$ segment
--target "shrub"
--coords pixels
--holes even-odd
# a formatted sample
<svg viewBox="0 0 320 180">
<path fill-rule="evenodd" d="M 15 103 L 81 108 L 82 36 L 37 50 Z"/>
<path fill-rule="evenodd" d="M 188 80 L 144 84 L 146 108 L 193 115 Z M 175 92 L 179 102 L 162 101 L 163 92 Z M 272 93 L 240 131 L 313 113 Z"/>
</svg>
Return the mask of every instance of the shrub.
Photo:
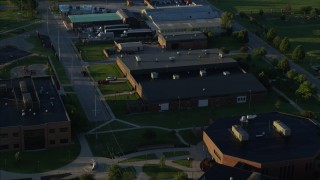
<svg viewBox="0 0 320 180">
<path fill-rule="evenodd" d="M 249 51 L 247 50 L 249 50 L 247 46 L 241 46 L 239 50 L 241 51 L 239 52 L 245 53 Z"/>
<path fill-rule="evenodd" d="M 228 54 L 230 52 L 227 48 L 223 47 L 221 47 L 220 50 L 221 51 L 226 54 Z"/>
</svg>

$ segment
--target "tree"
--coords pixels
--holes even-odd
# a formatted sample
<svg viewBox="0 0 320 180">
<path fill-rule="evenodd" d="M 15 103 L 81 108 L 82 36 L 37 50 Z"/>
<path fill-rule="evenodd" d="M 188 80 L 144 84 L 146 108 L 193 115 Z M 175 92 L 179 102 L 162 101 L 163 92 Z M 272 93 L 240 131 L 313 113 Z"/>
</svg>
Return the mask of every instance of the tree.
<svg viewBox="0 0 320 180">
<path fill-rule="evenodd" d="M 16 161 L 16 162 L 20 162 L 21 158 L 21 154 L 20 151 L 19 151 L 15 153 L 14 157 Z"/>
<path fill-rule="evenodd" d="M 289 70 L 288 72 L 287 70 L 286 76 L 290 79 L 294 80 L 298 75 L 299 73 L 297 71 L 293 70 Z"/>
<path fill-rule="evenodd" d="M 313 9 L 312 9 L 310 13 L 310 17 L 313 19 L 316 19 L 318 16 L 318 12 L 316 8 L 315 8 Z"/>
<path fill-rule="evenodd" d="M 259 15 L 262 16 L 264 15 L 264 13 L 263 9 L 260 9 L 259 11 Z"/>
<path fill-rule="evenodd" d="M 305 53 L 304 49 L 302 45 L 298 45 L 294 50 L 292 54 L 292 59 L 296 62 L 303 60 L 305 57 Z"/>
<path fill-rule="evenodd" d="M 253 55 L 256 56 L 263 56 L 267 54 L 266 50 L 264 49 L 266 48 L 260 47 L 256 47 L 258 48 L 254 48 L 253 51 Z"/>
<path fill-rule="evenodd" d="M 285 53 L 289 51 L 290 49 L 290 43 L 288 38 L 286 37 L 284 37 L 280 44 L 279 48 L 281 52 Z"/>
<path fill-rule="evenodd" d="M 315 85 L 308 82 L 309 81 L 303 81 L 305 82 L 301 83 L 295 93 L 303 99 L 305 100 L 309 100 L 312 96 L 312 95 L 316 93 L 316 89 L 317 90 Z"/>
<path fill-rule="evenodd" d="M 300 112 L 300 115 L 307 118 L 313 119 L 317 118 L 316 117 L 315 113 L 309 110 L 305 110 L 305 111 Z"/>
<path fill-rule="evenodd" d="M 310 6 L 302 6 L 300 9 L 300 10 L 304 15 L 309 14 L 312 9 L 312 7 Z"/>
<path fill-rule="evenodd" d="M 165 161 L 166 161 L 165 156 L 161 156 L 159 162 L 159 166 L 162 168 L 166 166 Z"/>
<path fill-rule="evenodd" d="M 177 173 L 174 177 L 174 180 L 188 180 L 188 175 L 182 172 Z"/>
<path fill-rule="evenodd" d="M 221 15 L 221 23 L 222 27 L 228 30 L 230 30 L 232 27 L 232 21 L 233 17 L 232 13 L 228 12 L 223 12 Z"/>
<path fill-rule="evenodd" d="M 122 180 L 131 180 L 135 179 L 136 175 L 135 172 L 129 171 L 125 171 L 124 173 L 123 171 Z"/>
<path fill-rule="evenodd" d="M 282 9 L 281 8 L 282 12 L 282 13 L 289 14 L 291 13 L 292 9 L 292 8 L 289 4 L 287 5 Z"/>
<path fill-rule="evenodd" d="M 273 40 L 277 35 L 274 29 L 272 28 L 268 30 L 267 35 L 267 40 L 272 41 L 273 41 Z"/>
<path fill-rule="evenodd" d="M 273 39 L 273 43 L 275 47 L 279 48 L 280 45 L 282 40 L 279 36 L 275 36 Z"/>
<path fill-rule="evenodd" d="M 236 31 L 232 33 L 232 36 L 240 42 L 243 43 L 247 43 L 249 42 L 248 31 L 246 30 L 242 30 L 240 31 Z"/>
<path fill-rule="evenodd" d="M 30 12 L 31 17 L 34 17 L 34 13 L 36 10 L 38 6 L 38 5 L 37 1 L 33 0 L 26 0 L 25 7 L 28 12 L 28 15 Z"/>
<path fill-rule="evenodd" d="M 284 74 L 291 69 L 290 68 L 289 62 L 287 58 L 286 58 L 282 59 L 282 60 L 278 62 L 277 66 Z"/>
<path fill-rule="evenodd" d="M 122 171 L 120 166 L 115 164 L 113 164 L 109 167 L 108 172 L 108 176 L 109 180 L 118 180 L 122 178 L 122 174 L 121 170 Z"/>
<path fill-rule="evenodd" d="M 303 74 L 300 74 L 298 75 L 294 78 L 297 82 L 301 84 L 302 83 L 306 81 L 307 81 L 307 77 Z"/>
</svg>

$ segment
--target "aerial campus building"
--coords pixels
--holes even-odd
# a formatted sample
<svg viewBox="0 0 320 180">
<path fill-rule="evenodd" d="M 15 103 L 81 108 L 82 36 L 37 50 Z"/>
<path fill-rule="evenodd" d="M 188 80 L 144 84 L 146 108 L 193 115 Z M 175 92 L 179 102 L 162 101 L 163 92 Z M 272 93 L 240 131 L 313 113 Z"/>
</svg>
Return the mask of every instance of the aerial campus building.
<svg viewBox="0 0 320 180">
<path fill-rule="evenodd" d="M 216 35 L 218 35 L 225 31 L 223 29 L 221 26 L 221 21 L 219 13 L 215 11 L 209 6 L 195 5 L 197 6 L 191 5 L 193 6 L 177 6 L 167 7 L 152 9 L 145 9 L 141 11 L 142 16 L 146 19 L 147 25 L 153 30 L 159 33 L 170 33 L 174 32 L 195 31 L 206 31 L 210 30 Z"/>
<path fill-rule="evenodd" d="M 70 120 L 61 101 L 60 97 L 55 88 L 52 78 L 48 76 L 44 77 L 26 77 L 3 80 L 0 80 L 0 151 L 13 150 L 30 150 L 41 149 L 69 144 L 71 143 L 71 127 Z"/>
<path fill-rule="evenodd" d="M 244 169 L 253 172 L 258 172 L 265 175 L 281 179 L 286 179 L 290 180 L 299 179 L 318 179 L 320 174 L 320 126 L 312 120 L 296 116 L 276 112 L 238 117 L 234 117 L 218 120 L 209 126 L 203 133 L 203 140 L 209 152 L 214 160 L 219 164 L 239 169 Z"/>
<path fill-rule="evenodd" d="M 137 55 L 126 55 L 117 58 L 116 63 L 123 73 L 127 78 L 134 89 L 138 93 L 142 100 L 128 103 L 128 111 L 156 111 L 171 110 L 186 109 L 198 107 L 214 106 L 241 103 L 248 103 L 255 101 L 261 101 L 265 99 L 267 92 L 264 86 L 251 74 L 243 72 L 238 66 L 236 60 L 229 58 L 219 58 L 219 50 L 189 50 L 187 51 L 166 51 L 154 53 L 150 53 L 142 52 Z"/>
</svg>

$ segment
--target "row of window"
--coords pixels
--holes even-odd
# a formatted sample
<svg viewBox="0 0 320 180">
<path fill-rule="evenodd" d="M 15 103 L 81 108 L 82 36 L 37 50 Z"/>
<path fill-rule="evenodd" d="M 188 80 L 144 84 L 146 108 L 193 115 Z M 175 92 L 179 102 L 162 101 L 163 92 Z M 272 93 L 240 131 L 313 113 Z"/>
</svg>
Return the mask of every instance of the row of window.
<svg viewBox="0 0 320 180">
<path fill-rule="evenodd" d="M 9 145 L 0 145 L 0 150 L 5 150 L 9 149 Z M 13 147 L 14 148 L 16 149 L 20 147 L 20 145 L 18 144 L 14 144 Z"/>
<path fill-rule="evenodd" d="M 68 132 L 68 127 L 64 127 L 66 128 L 61 128 L 60 127 L 59 132 Z M 57 131 L 54 129 L 49 129 L 49 133 L 54 133 Z"/>
<path fill-rule="evenodd" d="M 3 138 L 8 138 L 9 136 L 9 134 L 7 133 L 1 133 L 0 135 L 0 139 Z M 19 137 L 19 133 L 12 133 L 12 136 L 15 137 Z"/>
</svg>

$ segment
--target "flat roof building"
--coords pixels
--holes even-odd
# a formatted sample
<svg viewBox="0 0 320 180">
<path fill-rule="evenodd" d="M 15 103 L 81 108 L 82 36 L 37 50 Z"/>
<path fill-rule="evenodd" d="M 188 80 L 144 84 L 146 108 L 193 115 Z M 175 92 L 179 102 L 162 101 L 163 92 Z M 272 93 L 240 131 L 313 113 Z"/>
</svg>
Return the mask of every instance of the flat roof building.
<svg viewBox="0 0 320 180">
<path fill-rule="evenodd" d="M 0 150 L 30 150 L 58 146 L 71 143 L 71 127 L 69 118 L 62 103 L 59 95 L 56 90 L 51 77 L 25 77 L 21 78 L 17 78 L 0 81 L 0 139 Z"/>
<path fill-rule="evenodd" d="M 122 57 L 118 57 L 116 62 L 118 66 L 142 99 L 144 104 L 152 104 L 142 108 L 145 110 L 154 110 L 152 111 L 164 110 L 185 109 L 190 108 L 240 103 L 246 103 L 250 100 L 255 101 L 259 101 L 263 100 L 266 93 L 265 87 L 251 74 L 243 73 L 239 68 L 236 61 L 230 58 L 218 58 L 219 50 L 189 50 L 187 51 L 179 51 L 175 52 L 171 51 L 165 52 L 165 51 L 155 54 L 141 52 L 139 55 L 126 55 Z M 225 70 L 229 72 L 229 75 L 224 75 Z M 136 106 L 137 102 L 131 104 Z"/>
<path fill-rule="evenodd" d="M 190 31 L 192 32 L 188 32 L 168 33 L 159 33 L 158 36 L 158 41 L 161 47 L 166 49 L 169 50 L 174 49 L 172 50 L 181 49 L 206 49 L 208 44 L 207 40 L 207 36 L 205 36 L 202 32 L 198 31 Z"/>
<path fill-rule="evenodd" d="M 271 113 L 258 114 L 256 117 L 243 121 L 243 118 L 235 117 L 217 120 L 204 131 L 203 136 L 204 142 L 210 153 L 217 163 L 232 167 L 236 166 L 240 163 L 250 166 L 252 171 L 257 171 L 263 174 L 283 179 L 314 179 L 316 172 L 320 172 L 316 165 L 320 163 L 320 129 L 318 124 L 308 119 L 287 114 L 273 112 Z M 234 135 L 231 130 L 232 125 L 239 125 L 248 133 L 250 137 L 248 141 L 239 141 Z M 279 120 L 291 129 L 291 136 L 284 136 L 272 123 Z"/>
<path fill-rule="evenodd" d="M 71 24 L 72 28 L 78 28 L 76 27 L 87 25 L 85 26 L 98 25 L 108 25 L 119 24 L 123 23 L 121 18 L 120 17 L 117 13 L 103 13 L 99 14 L 91 14 L 73 15 L 69 15 L 68 17 Z"/>
<path fill-rule="evenodd" d="M 205 31 L 210 30 L 216 35 L 220 34 L 225 31 L 221 26 L 221 20 L 217 11 L 213 11 L 210 6 L 176 6 L 172 7 L 169 7 L 153 9 L 145 9 L 141 12 L 143 17 L 148 20 L 146 22 L 151 29 L 160 33 L 176 32 L 191 31 Z"/>
</svg>

